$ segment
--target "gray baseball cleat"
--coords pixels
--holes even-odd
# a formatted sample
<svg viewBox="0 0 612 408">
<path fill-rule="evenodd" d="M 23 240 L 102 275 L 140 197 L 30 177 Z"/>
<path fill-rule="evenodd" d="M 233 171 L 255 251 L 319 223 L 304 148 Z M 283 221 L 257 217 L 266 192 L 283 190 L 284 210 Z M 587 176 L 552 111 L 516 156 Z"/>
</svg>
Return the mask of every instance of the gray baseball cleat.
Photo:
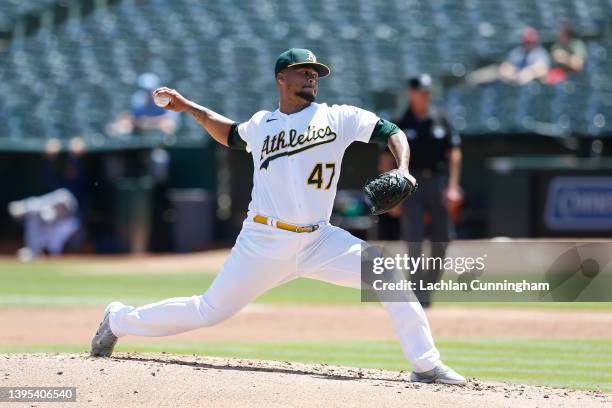
<svg viewBox="0 0 612 408">
<path fill-rule="evenodd" d="M 411 382 L 432 383 L 437 383 L 459 385 L 466 384 L 467 382 L 465 378 L 450 368 L 443 364 L 440 364 L 431 370 L 419 373 L 413 371 L 411 375 Z"/>
<path fill-rule="evenodd" d="M 110 357 L 116 344 L 118 339 L 111 330 L 110 325 L 110 313 L 125 307 L 124 303 L 118 302 L 112 302 L 106 307 L 102 321 L 91 342 L 91 350 L 90 355 L 94 357 Z"/>
</svg>

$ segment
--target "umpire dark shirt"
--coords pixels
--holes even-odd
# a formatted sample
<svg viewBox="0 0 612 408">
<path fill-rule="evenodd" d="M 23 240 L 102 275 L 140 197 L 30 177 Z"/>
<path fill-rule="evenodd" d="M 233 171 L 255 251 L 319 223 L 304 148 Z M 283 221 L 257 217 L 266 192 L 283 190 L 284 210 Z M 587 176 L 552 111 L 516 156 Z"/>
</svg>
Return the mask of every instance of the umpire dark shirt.
<svg viewBox="0 0 612 408">
<path fill-rule="evenodd" d="M 446 173 L 448 170 L 448 150 L 454 147 L 459 147 L 461 143 L 460 137 L 452 128 L 444 112 L 436 108 L 432 107 L 428 115 L 425 119 L 420 119 L 412 112 L 410 108 L 398 119 L 394 121 L 399 128 L 405 133 L 409 142 L 411 151 L 410 160 L 410 172 L 416 172 L 427 170 L 437 173 Z"/>
</svg>

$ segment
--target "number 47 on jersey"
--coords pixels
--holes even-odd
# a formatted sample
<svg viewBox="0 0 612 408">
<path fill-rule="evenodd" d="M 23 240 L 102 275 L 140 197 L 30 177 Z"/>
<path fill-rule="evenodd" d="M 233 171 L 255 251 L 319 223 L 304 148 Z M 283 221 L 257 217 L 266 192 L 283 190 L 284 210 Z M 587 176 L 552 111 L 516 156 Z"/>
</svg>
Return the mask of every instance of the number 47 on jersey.
<svg viewBox="0 0 612 408">
<path fill-rule="evenodd" d="M 307 185 L 314 185 L 316 189 L 322 189 L 323 184 L 325 184 L 325 179 L 329 174 L 329 180 L 324 188 L 326 191 L 331 187 L 335 174 L 336 163 L 317 163 L 314 167 L 307 181 Z"/>
</svg>

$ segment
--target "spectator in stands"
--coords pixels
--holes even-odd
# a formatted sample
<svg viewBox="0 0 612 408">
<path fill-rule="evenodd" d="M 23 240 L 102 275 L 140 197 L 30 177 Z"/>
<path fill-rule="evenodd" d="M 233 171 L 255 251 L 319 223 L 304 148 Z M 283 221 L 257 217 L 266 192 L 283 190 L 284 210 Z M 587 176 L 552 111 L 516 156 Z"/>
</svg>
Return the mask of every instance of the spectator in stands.
<svg viewBox="0 0 612 408">
<path fill-rule="evenodd" d="M 539 36 L 538 31 L 531 27 L 526 27 L 521 34 L 522 44 L 511 51 L 504 62 L 499 65 L 492 65 L 476 70 L 467 76 L 466 82 L 471 85 L 477 85 L 499 80 L 519 85 L 524 85 L 536 79 L 545 80 L 550 66 L 550 57 L 548 53 L 539 43 Z"/>
<path fill-rule="evenodd" d="M 500 66 L 500 79 L 520 85 L 524 85 L 536 79 L 544 79 L 548 73 L 550 65 L 550 57 L 548 53 L 539 43 L 539 34 L 533 27 L 528 27 L 523 30 L 522 37 L 522 45 L 512 50 L 505 61 Z"/>
<path fill-rule="evenodd" d="M 575 31 L 572 25 L 568 22 L 561 24 L 558 32 L 558 36 L 556 41 L 551 48 L 551 52 L 553 63 L 553 67 L 549 72 L 546 79 L 546 83 L 551 84 L 557 84 L 566 81 L 571 73 L 577 73 L 583 70 L 587 54 L 587 50 L 586 46 L 582 40 L 576 38 Z"/>
<path fill-rule="evenodd" d="M 402 116 L 394 122 L 403 130 L 409 140 L 411 151 L 410 172 L 418 179 L 419 187 L 413 196 L 404 202 L 402 209 L 402 226 L 404 238 L 407 242 L 410 256 L 420 256 L 427 225 L 431 242 L 431 256 L 443 258 L 452 233 L 451 215 L 457 213 L 463 200 L 463 195 L 459 184 L 462 155 L 460 147 L 460 137 L 452 128 L 444 112 L 430 105 L 432 78 L 425 74 L 408 80 L 407 95 L 409 99 L 409 107 Z M 414 276 L 417 280 L 423 280 L 426 284 L 438 281 L 442 272 L 438 265 L 432 268 L 417 270 Z M 424 307 L 430 306 L 430 293 L 417 291 L 416 296 Z"/>
<path fill-rule="evenodd" d="M 174 134 L 177 128 L 179 115 L 176 113 L 157 106 L 153 100 L 152 91 L 158 87 L 160 83 L 158 76 L 153 73 L 143 73 L 138 79 L 138 90 L 132 95 L 131 102 L 131 111 L 120 114 L 115 122 L 109 126 L 108 131 L 111 135 L 140 134 L 150 130 L 158 130 L 168 134 Z"/>
</svg>

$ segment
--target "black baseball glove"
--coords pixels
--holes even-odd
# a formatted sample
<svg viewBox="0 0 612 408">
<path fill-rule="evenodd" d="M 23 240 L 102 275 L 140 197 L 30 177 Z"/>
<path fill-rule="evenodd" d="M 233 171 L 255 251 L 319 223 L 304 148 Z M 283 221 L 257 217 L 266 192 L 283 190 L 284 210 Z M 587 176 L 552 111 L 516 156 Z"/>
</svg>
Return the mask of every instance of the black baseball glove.
<svg viewBox="0 0 612 408">
<path fill-rule="evenodd" d="M 416 191 L 418 184 L 414 184 L 397 169 L 382 174 L 371 180 L 364 186 L 363 190 L 370 201 L 372 205 L 371 211 L 373 215 L 383 214 L 401 202 Z"/>
</svg>

